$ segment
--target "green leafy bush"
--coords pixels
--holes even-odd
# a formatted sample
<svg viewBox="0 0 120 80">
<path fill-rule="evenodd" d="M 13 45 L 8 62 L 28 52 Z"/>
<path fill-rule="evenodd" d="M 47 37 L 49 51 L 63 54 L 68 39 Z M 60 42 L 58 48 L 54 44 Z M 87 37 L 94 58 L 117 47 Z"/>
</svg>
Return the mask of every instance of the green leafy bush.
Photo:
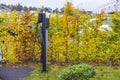
<svg viewBox="0 0 120 80">
<path fill-rule="evenodd" d="M 84 64 L 78 64 L 80 65 L 75 65 L 67 68 L 63 70 L 63 71 L 60 76 L 61 79 L 64 80 L 90 80 L 88 79 L 94 77 L 96 73 L 94 67 L 90 66 L 92 65 Z"/>
</svg>

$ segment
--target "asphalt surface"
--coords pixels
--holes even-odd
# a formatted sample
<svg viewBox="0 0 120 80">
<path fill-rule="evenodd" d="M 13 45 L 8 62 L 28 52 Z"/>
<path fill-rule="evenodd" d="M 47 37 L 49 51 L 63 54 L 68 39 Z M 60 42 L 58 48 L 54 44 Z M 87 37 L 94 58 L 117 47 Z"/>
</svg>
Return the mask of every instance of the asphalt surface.
<svg viewBox="0 0 120 80">
<path fill-rule="evenodd" d="M 32 68 L 8 68 L 0 67 L 0 80 L 21 80 L 26 77 L 30 75 L 30 72 L 34 69 Z"/>
</svg>

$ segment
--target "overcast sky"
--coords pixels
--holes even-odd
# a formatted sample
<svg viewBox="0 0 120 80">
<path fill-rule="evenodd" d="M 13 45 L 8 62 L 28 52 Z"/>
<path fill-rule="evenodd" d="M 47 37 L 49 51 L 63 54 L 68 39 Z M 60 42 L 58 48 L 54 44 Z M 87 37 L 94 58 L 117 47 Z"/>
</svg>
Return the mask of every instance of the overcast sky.
<svg viewBox="0 0 120 80">
<path fill-rule="evenodd" d="M 110 0 L 0 0 L 0 3 L 9 4 L 18 4 L 19 3 L 25 6 L 30 6 L 41 7 L 43 5 L 45 7 L 49 7 L 54 9 L 57 8 L 62 8 L 65 4 L 67 1 L 71 1 L 73 3 L 74 7 L 78 8 L 82 8 L 86 10 L 92 10 L 104 4 Z"/>
</svg>

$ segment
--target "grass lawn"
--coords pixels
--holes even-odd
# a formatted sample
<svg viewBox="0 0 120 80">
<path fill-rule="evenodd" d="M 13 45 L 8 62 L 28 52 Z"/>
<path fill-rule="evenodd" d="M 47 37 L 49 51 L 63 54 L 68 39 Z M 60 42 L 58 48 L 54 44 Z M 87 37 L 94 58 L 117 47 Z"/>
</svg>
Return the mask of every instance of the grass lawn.
<svg viewBox="0 0 120 80">
<path fill-rule="evenodd" d="M 56 65 L 49 65 L 47 66 L 48 72 L 46 73 L 41 73 L 41 67 L 42 66 L 39 65 L 35 66 L 35 67 L 34 71 L 32 71 L 30 76 L 27 77 L 23 80 L 60 80 L 59 77 L 58 77 L 63 68 Z"/>
<path fill-rule="evenodd" d="M 100 67 L 96 67 L 96 71 L 97 73 L 95 77 L 89 80 L 120 80 L 120 66 L 115 67 L 105 66 L 98 66 Z"/>
<path fill-rule="evenodd" d="M 40 65 L 38 65 L 34 68 L 36 69 L 32 72 L 31 71 L 31 75 L 25 78 L 24 80 L 60 80 L 59 77 L 59 75 L 65 67 L 60 67 L 56 65 L 48 65 L 49 72 L 47 73 L 43 73 L 39 72 L 41 71 L 41 69 Z M 97 66 L 95 67 L 96 69 L 96 73 L 97 73 L 95 77 L 90 79 L 91 80 L 120 80 L 120 66 L 115 67 L 105 66 Z"/>
</svg>

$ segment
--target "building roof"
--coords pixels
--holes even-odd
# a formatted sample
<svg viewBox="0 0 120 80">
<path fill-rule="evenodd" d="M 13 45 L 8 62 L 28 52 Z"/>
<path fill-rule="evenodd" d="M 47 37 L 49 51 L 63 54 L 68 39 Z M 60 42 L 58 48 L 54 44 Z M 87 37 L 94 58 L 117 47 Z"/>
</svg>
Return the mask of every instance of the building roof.
<svg viewBox="0 0 120 80">
<path fill-rule="evenodd" d="M 4 6 L 0 6 L 0 11 L 10 11 L 10 9 Z"/>
<path fill-rule="evenodd" d="M 106 3 L 103 5 L 102 5 L 99 7 L 93 10 L 93 13 L 101 13 L 99 12 L 104 11 L 106 13 L 113 13 L 117 11 L 120 11 L 120 0 L 111 0 L 110 2 Z"/>
</svg>

